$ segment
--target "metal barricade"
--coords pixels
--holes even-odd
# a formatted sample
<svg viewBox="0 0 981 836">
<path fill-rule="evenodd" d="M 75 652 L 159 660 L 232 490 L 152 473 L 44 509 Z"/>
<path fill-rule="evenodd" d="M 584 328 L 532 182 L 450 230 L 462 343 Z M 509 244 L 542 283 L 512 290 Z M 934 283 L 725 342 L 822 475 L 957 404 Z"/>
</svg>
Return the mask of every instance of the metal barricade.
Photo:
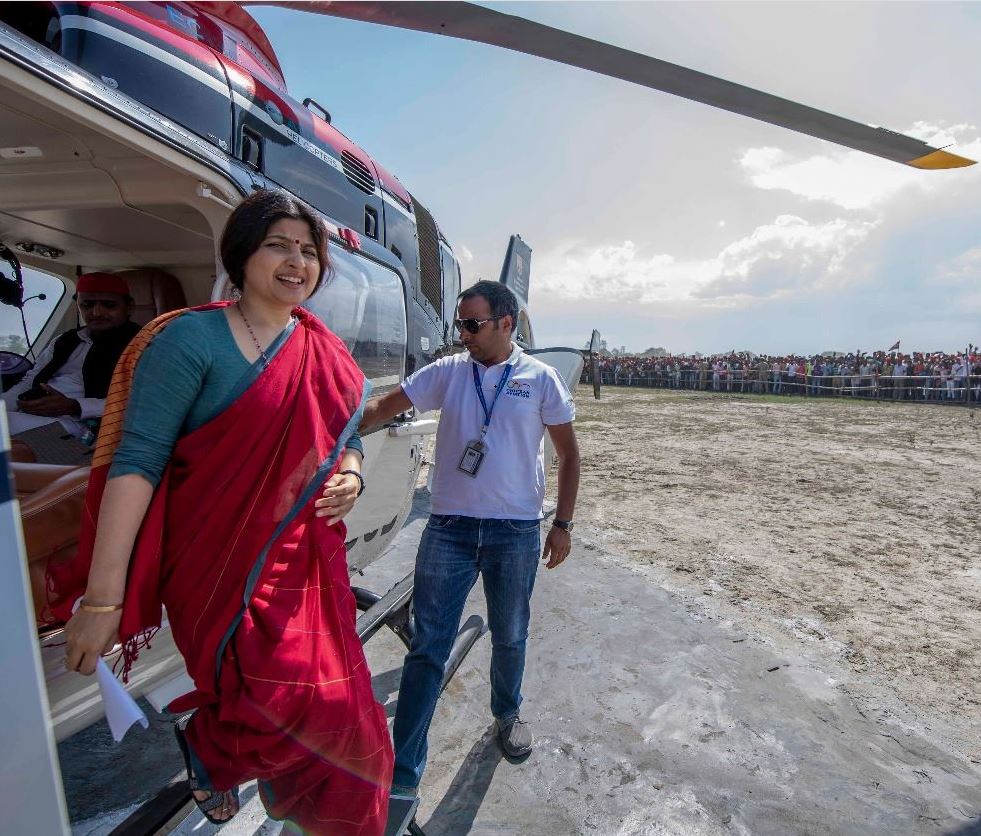
<svg viewBox="0 0 981 836">
<path fill-rule="evenodd" d="M 600 379 L 603 386 L 705 391 L 745 394 L 759 394 L 924 403 L 928 402 L 972 406 L 981 403 L 981 373 L 956 377 L 936 372 L 901 375 L 884 375 L 876 371 L 863 373 L 841 372 L 790 375 L 783 371 L 761 370 L 753 367 L 716 372 L 710 369 L 690 368 L 642 369 L 600 369 Z M 591 383 L 590 374 L 585 370 L 579 382 Z"/>
</svg>

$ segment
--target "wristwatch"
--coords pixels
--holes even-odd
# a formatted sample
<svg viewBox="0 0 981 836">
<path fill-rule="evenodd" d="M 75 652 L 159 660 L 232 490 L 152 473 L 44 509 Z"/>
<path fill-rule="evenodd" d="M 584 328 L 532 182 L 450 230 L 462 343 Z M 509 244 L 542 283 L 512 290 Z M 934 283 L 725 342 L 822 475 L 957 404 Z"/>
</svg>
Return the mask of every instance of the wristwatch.
<svg viewBox="0 0 981 836">
<path fill-rule="evenodd" d="M 565 531 L 571 533 L 574 527 L 574 522 L 571 520 L 565 520 L 553 519 L 552 525 Z"/>
</svg>

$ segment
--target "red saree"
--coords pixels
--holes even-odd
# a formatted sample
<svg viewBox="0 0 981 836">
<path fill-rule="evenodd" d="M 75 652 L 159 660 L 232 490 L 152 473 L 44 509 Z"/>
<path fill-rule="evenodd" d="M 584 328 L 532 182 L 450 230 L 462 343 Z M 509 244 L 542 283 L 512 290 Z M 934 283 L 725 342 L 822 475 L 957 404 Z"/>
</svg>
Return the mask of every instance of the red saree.
<svg viewBox="0 0 981 836">
<path fill-rule="evenodd" d="M 330 526 L 314 516 L 313 504 L 327 478 L 335 471 L 344 443 L 357 426 L 369 386 L 341 341 L 308 312 L 298 308 L 296 328 L 244 392 L 218 416 L 178 441 L 141 529 L 129 570 L 121 630 L 131 664 L 141 636 L 159 624 L 164 604 L 172 633 L 197 689 L 173 703 L 172 711 L 197 710 L 185 733 L 199 777 L 219 791 L 258 778 L 261 797 L 271 817 L 290 820 L 305 833 L 374 836 L 384 831 L 392 766 L 391 745 L 384 713 L 373 697 L 368 667 L 355 629 L 356 607 L 349 583 L 342 524 Z M 109 463 L 98 456 L 122 411 L 103 426 L 90 484 L 88 534 L 80 543 L 80 555 L 91 556 L 92 531 Z M 124 355 L 116 376 L 130 376 L 135 360 Z M 136 338 L 132 349 L 137 358 L 147 341 Z"/>
</svg>

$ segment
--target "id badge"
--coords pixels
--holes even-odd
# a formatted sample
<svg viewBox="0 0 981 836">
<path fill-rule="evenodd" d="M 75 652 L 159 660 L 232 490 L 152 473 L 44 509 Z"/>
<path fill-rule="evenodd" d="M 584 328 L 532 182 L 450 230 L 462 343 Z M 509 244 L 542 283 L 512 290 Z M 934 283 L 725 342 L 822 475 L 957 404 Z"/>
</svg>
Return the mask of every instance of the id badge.
<svg viewBox="0 0 981 836">
<path fill-rule="evenodd" d="M 472 477 L 475 477 L 484 459 L 487 449 L 485 443 L 479 439 L 471 442 L 466 446 L 458 466 L 458 470 Z"/>
</svg>

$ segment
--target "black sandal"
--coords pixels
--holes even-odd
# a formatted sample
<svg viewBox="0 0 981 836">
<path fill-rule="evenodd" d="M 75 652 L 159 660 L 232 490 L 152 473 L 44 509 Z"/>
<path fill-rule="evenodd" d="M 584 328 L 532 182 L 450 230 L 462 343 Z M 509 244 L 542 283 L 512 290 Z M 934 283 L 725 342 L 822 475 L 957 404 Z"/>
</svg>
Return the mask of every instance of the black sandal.
<svg viewBox="0 0 981 836">
<path fill-rule="evenodd" d="M 174 726 L 175 735 L 185 763 L 188 783 L 195 804 L 208 821 L 217 825 L 222 825 L 232 820 L 239 811 L 237 810 L 225 819 L 216 818 L 212 815 L 214 811 L 225 806 L 225 796 L 229 791 L 220 791 L 200 784 L 192 769 L 190 751 L 183 732 L 189 719 L 178 721 Z M 239 788 L 235 786 L 230 791 L 235 802 L 239 807 Z M 192 793 L 196 791 L 210 793 L 205 799 L 199 799 Z"/>
</svg>

